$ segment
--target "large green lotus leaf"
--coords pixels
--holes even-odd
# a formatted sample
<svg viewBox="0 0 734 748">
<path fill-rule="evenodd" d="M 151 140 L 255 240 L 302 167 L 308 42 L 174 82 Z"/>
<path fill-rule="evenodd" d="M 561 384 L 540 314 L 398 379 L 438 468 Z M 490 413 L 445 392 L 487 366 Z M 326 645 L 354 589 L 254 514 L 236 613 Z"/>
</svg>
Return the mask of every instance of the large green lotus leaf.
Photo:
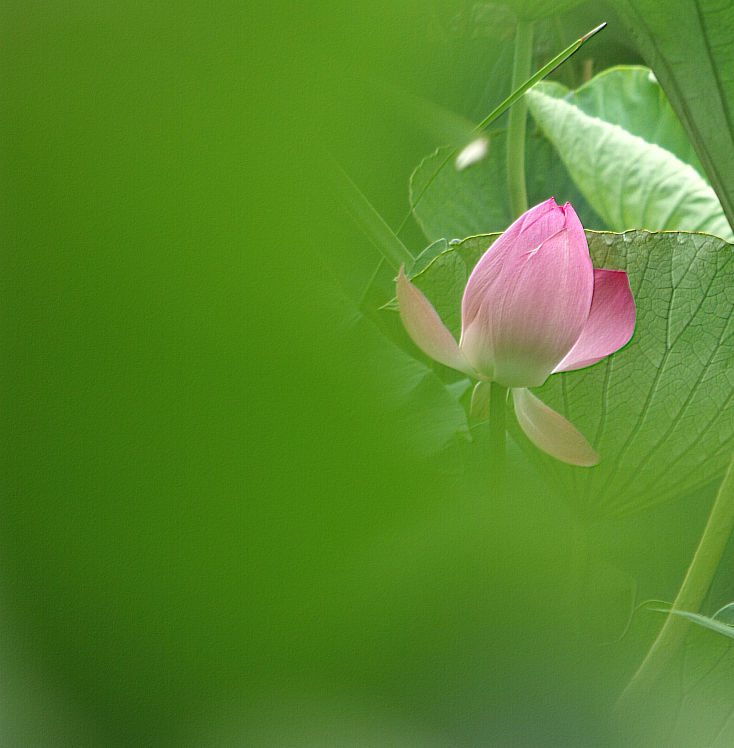
<svg viewBox="0 0 734 748">
<path fill-rule="evenodd" d="M 661 147 L 629 132 L 617 125 L 589 115 L 570 102 L 544 92 L 541 85 L 526 93 L 530 111 L 558 152 L 579 189 L 609 227 L 616 231 L 639 228 L 654 231 L 670 230 L 707 232 L 730 240 L 734 237 L 715 193 L 695 169 Z"/>
<path fill-rule="evenodd" d="M 619 234 L 586 231 L 594 266 L 627 271 L 637 308 L 637 326 L 629 345 L 600 363 L 580 371 L 554 375 L 536 393 L 545 403 L 567 416 L 591 442 L 602 458 L 598 467 L 576 468 L 554 460 L 532 447 L 518 430 L 515 436 L 558 487 L 583 513 L 596 517 L 624 515 L 703 486 L 722 474 L 734 448 L 734 247 L 720 239 L 703 234 L 630 232 Z M 471 269 L 496 236 L 476 236 L 445 246 L 412 279 L 428 297 L 455 336 L 459 334 L 461 294 Z"/>
<path fill-rule="evenodd" d="M 432 241 L 442 238 L 450 239 L 503 230 L 512 222 L 507 186 L 506 157 L 506 130 L 489 132 L 489 154 L 485 159 L 461 171 L 457 171 L 450 147 L 440 148 L 422 161 L 411 176 L 410 187 L 410 203 L 415 217 L 428 239 Z M 598 228 L 606 228 L 576 187 L 553 148 L 539 131 L 531 127 L 528 133 L 526 147 L 526 176 L 529 204 L 534 205 L 554 196 L 559 202 L 571 202 L 584 224 Z"/>
<path fill-rule="evenodd" d="M 615 0 L 614 6 L 631 39 L 660 82 L 690 139 L 730 222 L 734 226 L 734 44 L 734 3 L 719 0 Z"/>
<path fill-rule="evenodd" d="M 618 126 L 650 143 L 655 144 L 675 155 L 679 160 L 692 166 L 703 175 L 702 168 L 691 143 L 660 85 L 650 69 L 642 66 L 617 66 L 603 71 L 575 91 L 567 93 L 564 98 L 588 115 Z M 543 92 L 548 93 L 550 88 L 544 83 Z"/>
</svg>

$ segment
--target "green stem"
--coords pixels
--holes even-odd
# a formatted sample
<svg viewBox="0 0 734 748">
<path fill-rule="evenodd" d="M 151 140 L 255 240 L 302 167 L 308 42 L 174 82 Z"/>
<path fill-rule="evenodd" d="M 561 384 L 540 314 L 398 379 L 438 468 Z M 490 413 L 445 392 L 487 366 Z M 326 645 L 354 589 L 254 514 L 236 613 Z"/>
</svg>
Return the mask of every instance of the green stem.
<svg viewBox="0 0 734 748">
<path fill-rule="evenodd" d="M 506 455 L 506 412 L 507 388 L 493 381 L 490 385 L 490 415 L 489 419 L 491 467 L 493 479 L 498 492 L 504 487 Z"/>
<path fill-rule="evenodd" d="M 721 484 L 700 541 L 671 610 L 678 611 L 698 612 L 708 590 L 734 526 L 734 457 Z M 669 613 L 663 626 L 643 661 L 620 697 L 617 708 L 637 701 L 647 693 L 684 642 L 690 623 L 685 617 Z"/>
<path fill-rule="evenodd" d="M 507 146 L 507 171 L 511 213 L 513 218 L 517 218 L 528 209 L 525 175 L 525 145 L 526 137 L 527 105 L 524 97 L 518 100 L 509 112 Z M 532 22 L 519 22 L 516 29 L 512 81 L 512 89 L 516 89 L 529 78 L 532 66 L 533 30 Z"/>
</svg>

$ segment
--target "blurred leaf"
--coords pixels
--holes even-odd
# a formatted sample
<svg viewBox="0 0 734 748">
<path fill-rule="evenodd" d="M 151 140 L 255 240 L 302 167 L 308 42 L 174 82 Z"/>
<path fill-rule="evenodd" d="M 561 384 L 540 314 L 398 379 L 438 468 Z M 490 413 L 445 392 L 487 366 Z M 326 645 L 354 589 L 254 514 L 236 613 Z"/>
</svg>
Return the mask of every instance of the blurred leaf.
<svg viewBox="0 0 734 748">
<path fill-rule="evenodd" d="M 577 603 L 581 609 L 579 616 L 579 625 L 593 633 L 595 641 L 609 643 L 617 642 L 625 634 L 634 611 L 637 588 L 636 580 L 630 575 L 604 559 L 597 559 L 595 563 L 590 563 L 577 592 Z"/>
<path fill-rule="evenodd" d="M 493 132 L 489 137 L 489 157 L 460 172 L 451 163 L 438 171 L 452 151 L 451 147 L 440 148 L 423 160 L 412 174 L 410 182 L 410 203 L 416 219 L 429 240 L 446 239 L 501 230 L 508 224 L 509 208 L 505 186 L 506 180 L 504 169 L 504 138 Z"/>
<path fill-rule="evenodd" d="M 517 16 L 507 4 L 465 2 L 462 8 L 454 14 L 451 20 L 451 27 L 455 37 L 478 38 L 504 42 L 511 41 L 514 35 L 517 22 Z"/>
<path fill-rule="evenodd" d="M 734 625 L 734 603 L 729 603 L 723 607 L 714 614 L 713 618 L 718 620 L 722 622 Z"/>
<path fill-rule="evenodd" d="M 634 714 L 624 714 L 624 745 L 641 746 L 661 745 L 679 748 L 698 746 L 725 748 L 734 744 L 734 682 L 731 675 L 734 664 L 734 647 L 729 639 L 710 633 L 707 626 L 692 626 L 680 652 L 670 664 L 665 673 L 640 703 L 632 706 Z M 712 621 L 696 614 L 683 614 L 689 619 L 701 624 L 701 619 Z"/>
<path fill-rule="evenodd" d="M 734 35 L 734 4 L 709 0 L 669 0 L 664 3 L 654 0 L 617 0 L 615 8 L 636 46 L 659 80 L 690 139 L 729 220 L 730 225 L 734 225 L 734 67 L 731 39 Z"/>
<path fill-rule="evenodd" d="M 683 162 L 692 166 L 703 175 L 703 170 L 692 146 L 682 126 L 657 80 L 650 69 L 642 66 L 617 66 L 603 71 L 573 92 L 566 92 L 565 99 L 590 116 L 599 118 L 670 152 Z M 544 93 L 549 93 L 547 83 L 542 89 Z"/>
<path fill-rule="evenodd" d="M 463 393 L 459 390 L 449 390 L 433 370 L 398 347 L 384 335 L 372 321 L 354 310 L 342 330 L 343 339 L 338 343 L 353 360 L 358 360 L 352 348 L 358 348 L 360 356 L 364 362 L 365 382 L 356 377 L 365 390 L 354 394 L 355 399 L 362 402 L 366 394 L 376 397 L 395 414 L 394 427 L 403 432 L 408 452 L 418 456 L 437 453 L 458 435 L 468 439 L 468 426 L 465 412 L 458 399 Z M 344 307 L 350 303 L 344 298 Z"/>
<path fill-rule="evenodd" d="M 411 178 L 410 195 L 410 205 L 413 212 L 420 206 L 422 216 L 430 215 L 434 212 L 431 207 L 422 209 L 424 199 L 429 192 L 433 193 L 439 206 L 439 215 L 444 216 L 443 200 L 453 195 L 452 190 L 456 187 L 449 174 L 447 182 L 446 171 L 457 170 L 455 157 L 467 143 L 465 142 L 456 147 L 447 147 L 440 149 L 419 165 L 420 174 L 418 179 Z M 519 86 L 473 128 L 471 135 L 475 136 L 482 132 L 535 85 L 542 80 L 570 57 L 587 41 L 605 27 L 601 24 L 576 40 L 544 65 Z M 475 205 L 468 205 L 468 216 L 474 224 L 468 229 L 457 232 L 458 236 L 484 231 L 505 228 L 509 221 L 488 228 L 484 218 L 485 205 L 489 203 L 501 215 L 503 210 L 510 210 L 505 206 L 506 200 L 505 170 L 503 168 L 502 179 L 497 179 L 497 171 L 500 167 L 501 153 L 493 170 L 491 191 L 482 190 L 474 197 L 481 203 L 478 212 Z M 448 238 L 448 234 L 440 232 L 436 235 L 431 226 L 423 228 L 429 239 Z M 448 213 L 452 217 L 458 205 L 461 214 L 464 200 L 460 199 Z M 471 169 L 460 167 L 461 173 L 467 173 Z M 539 200 L 548 198 L 544 192 Z M 436 184 L 443 186 L 436 191 Z M 463 220 L 468 217 L 464 210 Z M 530 185 L 529 194 L 534 194 Z"/>
<path fill-rule="evenodd" d="M 734 238 L 716 195 L 694 168 L 684 163 L 671 153 L 630 133 L 619 126 L 589 115 L 574 104 L 545 94 L 541 85 L 526 94 L 530 111 L 556 148 L 577 186 L 608 226 L 617 231 L 639 228 L 655 231 L 669 230 L 702 231 L 729 239 Z"/>
<path fill-rule="evenodd" d="M 623 234 L 586 232 L 595 266 L 627 271 L 637 307 L 637 328 L 632 340 L 623 350 L 587 369 L 553 376 L 536 392 L 545 403 L 567 416 L 591 442 L 602 457 L 601 465 L 584 470 L 560 463 L 528 445 L 529 454 L 583 512 L 596 517 L 623 515 L 674 497 L 715 480 L 726 469 L 734 442 L 734 316 L 734 264 L 731 245 L 717 238 L 699 234 L 630 232 Z M 460 300 L 469 272 L 496 236 L 472 236 L 441 251 L 413 280 L 430 299 L 448 327 L 457 337 L 460 331 Z M 518 441 L 528 444 L 519 433 Z"/>
<path fill-rule="evenodd" d="M 436 176 L 436 171 L 450 152 L 448 148 L 439 149 L 420 164 L 411 177 L 411 200 L 416 218 L 428 238 L 449 238 L 504 229 L 511 221 L 506 185 L 506 131 L 492 132 L 489 157 L 466 170 L 458 171 L 448 164 Z M 604 71 L 573 93 L 557 82 L 547 81 L 537 86 L 544 94 L 557 98 L 563 98 L 589 117 L 596 117 L 662 148 L 702 172 L 702 168 L 684 131 L 660 87 L 649 69 L 639 66 L 621 66 Z M 582 196 L 555 150 L 538 130 L 527 135 L 527 179 L 530 205 L 553 196 L 559 201 L 571 201 L 586 227 L 598 229 L 613 228 L 620 230 L 634 226 L 615 226 L 602 220 Z M 709 192 L 712 208 L 720 214 L 720 207 Z M 677 227 L 649 225 L 650 230 Z M 416 206 L 415 197 L 422 194 L 422 198 Z"/>
<path fill-rule="evenodd" d="M 342 169 L 338 167 L 334 170 L 334 179 L 335 187 L 347 206 L 354 220 L 362 229 L 386 261 L 397 270 L 404 263 L 412 262 L 413 256 L 372 205 L 367 198 Z"/>
<path fill-rule="evenodd" d="M 451 162 L 438 172 L 440 166 L 451 152 L 449 147 L 440 148 L 422 161 L 411 176 L 410 189 L 410 203 L 417 221 L 429 239 L 465 237 L 470 235 L 504 230 L 512 221 L 507 190 L 506 151 L 506 130 L 488 133 L 490 144 L 488 157 L 459 172 Z M 602 227 L 600 219 L 590 208 L 569 176 L 559 157 L 543 135 L 530 129 L 526 142 L 527 181 L 530 204 L 537 204 L 552 195 L 559 201 L 572 203 L 584 224 Z"/>
<path fill-rule="evenodd" d="M 536 20 L 563 13 L 577 6 L 582 4 L 583 0 L 559 0 L 553 3 L 546 2 L 545 0 L 508 0 L 501 4 L 508 8 L 521 20 Z"/>
</svg>

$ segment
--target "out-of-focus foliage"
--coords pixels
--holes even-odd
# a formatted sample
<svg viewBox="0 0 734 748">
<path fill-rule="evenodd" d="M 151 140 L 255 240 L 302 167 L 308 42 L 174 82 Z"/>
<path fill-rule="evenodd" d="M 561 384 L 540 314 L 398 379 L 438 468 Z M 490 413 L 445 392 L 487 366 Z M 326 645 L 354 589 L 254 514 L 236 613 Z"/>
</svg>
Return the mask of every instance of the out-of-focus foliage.
<svg viewBox="0 0 734 748">
<path fill-rule="evenodd" d="M 656 631 L 652 613 L 620 642 L 636 589 L 640 597 L 673 596 L 709 506 L 706 492 L 626 518 L 581 524 L 510 439 L 509 468 L 517 478 L 507 496 L 497 496 L 487 469 L 485 424 L 473 424 L 467 441 L 461 379 L 421 362 L 380 307 L 390 299 L 393 273 L 331 192 L 328 175 L 336 158 L 413 255 L 426 244 L 418 226 L 397 227 L 408 210 L 408 176 L 421 159 L 485 116 L 509 94 L 515 20 L 566 9 L 567 15 L 536 20 L 537 60 L 544 61 L 602 20 L 598 6 L 377 1 L 349 6 L 327 0 L 297 5 L 221 2 L 105 3 L 5 2 L 1 27 L 3 192 L 0 279 L 2 559 L 2 743 L 9 745 L 417 745 L 605 745 L 605 714 Z M 640 61 L 612 26 L 567 67 L 577 86 L 587 63 Z M 556 195 L 557 156 L 536 151 L 546 183 L 532 188 Z M 711 113 L 710 139 L 718 138 L 724 113 Z M 685 46 L 689 69 L 705 59 Z M 719 57 L 721 80 L 731 80 L 731 68 Z M 714 155 L 727 175 L 724 148 Z"/>
<path fill-rule="evenodd" d="M 529 205 L 535 204 L 552 195 L 559 201 L 571 201 L 586 228 L 621 231 L 629 229 L 703 231 L 730 240 L 733 236 L 717 197 L 699 171 L 701 167 L 684 132 L 650 70 L 639 67 L 619 67 L 602 73 L 572 93 L 557 83 L 542 83 L 526 94 L 532 112 L 542 131 L 529 129 L 526 147 L 526 175 Z M 472 234 L 501 230 L 512 221 L 506 184 L 506 131 L 492 131 L 488 156 L 470 167 L 459 171 L 449 158 L 450 148 L 442 148 L 423 160 L 411 177 L 410 197 L 416 219 L 429 239 L 462 237 Z"/>
<path fill-rule="evenodd" d="M 588 114 L 573 103 L 573 98 L 558 98 L 540 84 L 527 94 L 530 110 L 558 152 L 577 186 L 608 227 L 616 231 L 638 228 L 654 231 L 668 230 L 703 231 L 730 240 L 734 238 L 715 193 L 695 169 L 655 143 L 630 132 L 615 122 L 604 121 L 598 113 Z M 652 107 L 649 116 L 655 116 L 657 107 Z M 628 102 L 630 107 L 640 104 L 633 100 Z"/>
<path fill-rule="evenodd" d="M 640 53 L 654 72 L 682 123 L 710 181 L 719 198 L 730 224 L 734 224 L 734 54 L 731 43 L 734 32 L 734 5 L 716 0 L 672 0 L 663 4 L 653 0 L 615 0 L 613 4 Z"/>
<path fill-rule="evenodd" d="M 619 735 L 619 745 L 629 745 L 641 748 L 654 744 L 661 744 L 675 748 L 686 748 L 693 745 L 703 745 L 721 748 L 731 745 L 734 740 L 734 690 L 732 686 L 731 672 L 734 667 L 734 646 L 729 638 L 700 626 L 693 625 L 688 633 L 685 644 L 660 679 L 651 686 L 648 696 L 626 713 Z M 647 613 L 658 616 L 661 621 L 660 613 Z"/>
<path fill-rule="evenodd" d="M 642 66 L 616 66 L 600 72 L 588 81 L 572 92 L 556 83 L 556 92 L 546 90 L 554 95 L 563 97 L 586 114 L 622 128 L 626 131 L 673 154 L 681 161 L 694 167 L 704 174 L 693 148 L 667 98 L 651 70 Z"/>
<path fill-rule="evenodd" d="M 423 159 L 411 176 L 410 199 L 415 217 L 425 234 L 430 240 L 462 238 L 474 234 L 501 231 L 512 222 L 506 183 L 506 130 L 495 130 L 489 136 L 489 154 L 486 158 L 461 171 L 456 169 L 453 160 L 446 162 L 452 148 L 444 147 Z M 528 189 L 530 205 L 537 204 L 552 195 L 560 202 L 571 201 L 585 225 L 599 226 L 601 221 L 589 206 L 570 178 L 560 159 L 546 138 L 536 131 L 530 131 L 527 137 Z"/>
<path fill-rule="evenodd" d="M 545 18 L 549 16 L 560 14 L 572 9 L 582 4 L 582 0 L 561 0 L 556 3 L 550 3 L 543 0 L 504 0 L 504 2 L 485 4 L 488 9 L 495 7 L 499 9 L 506 8 L 510 10 L 519 20 L 527 21 L 531 21 Z"/>
</svg>

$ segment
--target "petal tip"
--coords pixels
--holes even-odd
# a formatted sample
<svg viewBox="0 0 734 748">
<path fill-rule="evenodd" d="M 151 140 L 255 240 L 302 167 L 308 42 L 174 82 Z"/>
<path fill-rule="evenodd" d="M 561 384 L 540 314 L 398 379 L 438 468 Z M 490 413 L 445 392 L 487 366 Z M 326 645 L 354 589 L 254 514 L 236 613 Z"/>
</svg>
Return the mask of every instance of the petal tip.
<svg viewBox="0 0 734 748">
<path fill-rule="evenodd" d="M 514 409 L 519 424 L 525 434 L 534 445 L 554 458 L 571 465 L 582 467 L 592 467 L 600 463 L 600 457 L 581 433 L 564 417 L 552 409 L 536 397 L 526 388 L 512 389 Z"/>
<path fill-rule="evenodd" d="M 587 457 L 575 463 L 568 463 L 581 467 L 593 467 L 599 464 L 601 460 L 600 455 L 593 450 L 593 448 L 589 447 L 589 452 Z"/>
</svg>

